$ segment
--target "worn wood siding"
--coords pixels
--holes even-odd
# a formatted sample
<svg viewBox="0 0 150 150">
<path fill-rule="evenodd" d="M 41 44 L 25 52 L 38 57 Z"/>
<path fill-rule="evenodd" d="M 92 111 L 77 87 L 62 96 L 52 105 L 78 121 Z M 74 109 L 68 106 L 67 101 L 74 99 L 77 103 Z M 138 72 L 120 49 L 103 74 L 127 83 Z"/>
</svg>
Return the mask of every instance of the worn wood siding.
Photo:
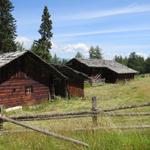
<svg viewBox="0 0 150 150">
<path fill-rule="evenodd" d="M 67 86 L 67 85 L 65 81 L 60 79 L 55 79 L 54 81 L 55 95 L 58 96 L 65 98 L 67 97 L 67 92 L 66 94 Z"/>
<path fill-rule="evenodd" d="M 83 81 L 79 82 L 78 81 L 74 82 L 70 82 L 68 85 L 68 87 L 69 95 L 72 97 L 84 97 L 84 82 Z"/>
<path fill-rule="evenodd" d="M 82 72 L 88 75 L 88 76 L 92 76 L 91 69 L 90 67 L 86 66 L 86 65 L 79 62 L 75 60 L 70 61 L 72 62 L 67 63 L 67 67 L 68 66 L 80 72 Z"/>
<path fill-rule="evenodd" d="M 117 79 L 120 80 L 129 80 L 134 79 L 135 74 L 131 73 L 133 74 L 118 74 Z"/>
<path fill-rule="evenodd" d="M 31 57 L 31 56 L 26 55 L 14 61 L 9 64 L 5 65 L 4 67 L 0 68 L 0 104 L 4 105 L 7 107 L 21 105 L 32 104 L 39 103 L 43 101 L 48 99 L 51 95 L 51 86 L 53 78 L 51 75 L 50 71 L 37 60 Z M 26 85 L 27 86 L 32 86 L 33 90 L 33 91 L 30 95 L 26 95 L 25 90 Z"/>
<path fill-rule="evenodd" d="M 26 105 L 38 103 L 42 102 L 44 100 L 48 100 L 49 96 L 49 87 L 46 86 L 34 80 L 29 77 L 24 73 L 20 72 L 17 73 L 9 79 L 1 84 L 0 85 L 0 104 L 4 105 L 7 107 L 21 105 Z M 29 86 L 32 86 L 33 90 L 34 91 L 30 93 L 32 94 L 28 94 L 25 92 L 25 88 Z"/>
<path fill-rule="evenodd" d="M 119 80 L 127 80 L 134 79 L 134 75 L 135 75 L 134 73 L 120 74 L 118 74 L 111 70 L 105 67 L 98 67 L 100 68 L 93 67 L 89 67 L 75 60 L 70 61 L 72 62 L 67 63 L 68 66 L 76 70 L 84 73 L 93 79 L 95 78 L 97 74 L 101 74 L 101 78 L 104 78 L 105 80 L 105 82 L 110 83 L 114 83 Z"/>
</svg>

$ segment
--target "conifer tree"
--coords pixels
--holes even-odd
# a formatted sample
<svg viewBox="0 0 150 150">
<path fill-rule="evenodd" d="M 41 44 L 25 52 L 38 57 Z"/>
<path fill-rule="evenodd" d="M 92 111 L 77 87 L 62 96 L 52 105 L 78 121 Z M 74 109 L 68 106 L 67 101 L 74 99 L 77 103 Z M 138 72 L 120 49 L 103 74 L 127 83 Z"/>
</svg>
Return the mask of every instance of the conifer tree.
<svg viewBox="0 0 150 150">
<path fill-rule="evenodd" d="M 61 61 L 61 64 L 64 65 L 70 60 L 66 59 L 63 58 Z"/>
<path fill-rule="evenodd" d="M 51 31 L 52 29 L 52 20 L 49 18 L 51 17 L 48 10 L 47 6 L 45 6 L 44 9 L 41 21 L 42 22 L 40 26 L 39 32 L 41 36 L 39 40 L 35 41 L 34 42 L 32 46 L 31 50 L 40 57 L 47 62 L 50 63 L 52 58 L 49 50 L 51 49 L 52 45 L 51 41 L 52 35 L 53 35 Z"/>
<path fill-rule="evenodd" d="M 133 52 L 131 53 L 130 54 L 128 60 L 128 64 L 127 65 L 128 67 L 140 72 L 140 73 L 144 73 L 144 57 L 141 56 L 136 54 L 137 53 Z"/>
<path fill-rule="evenodd" d="M 98 59 L 102 59 L 102 52 L 101 54 L 102 49 L 98 46 L 97 45 L 95 49 L 96 53 L 96 58 Z"/>
<path fill-rule="evenodd" d="M 145 60 L 144 69 L 145 73 L 150 73 L 150 56 Z"/>
<path fill-rule="evenodd" d="M 15 41 L 16 35 L 16 22 L 14 18 L 11 13 L 12 12 L 14 7 L 13 7 L 12 3 L 8 0 L 0 0 L 0 53 L 15 51 L 16 51 L 16 45 Z"/>
<path fill-rule="evenodd" d="M 52 60 L 52 63 L 55 64 L 61 64 L 61 61 L 59 57 L 58 58 L 56 54 L 54 54 L 54 56 Z"/>
<path fill-rule="evenodd" d="M 19 51 L 24 51 L 25 50 L 24 45 L 24 43 L 20 42 L 16 42 L 16 50 Z"/>
<path fill-rule="evenodd" d="M 75 56 L 75 58 L 83 58 L 82 54 L 78 51 Z"/>
<path fill-rule="evenodd" d="M 122 64 L 127 66 L 128 62 L 128 58 L 126 57 L 122 57 L 121 55 L 119 56 L 116 55 L 115 57 L 115 61 Z"/>
<path fill-rule="evenodd" d="M 95 48 L 92 46 L 91 45 L 89 52 L 89 57 L 92 59 L 102 59 L 101 47 L 100 49 L 99 46 L 96 46 Z"/>
</svg>

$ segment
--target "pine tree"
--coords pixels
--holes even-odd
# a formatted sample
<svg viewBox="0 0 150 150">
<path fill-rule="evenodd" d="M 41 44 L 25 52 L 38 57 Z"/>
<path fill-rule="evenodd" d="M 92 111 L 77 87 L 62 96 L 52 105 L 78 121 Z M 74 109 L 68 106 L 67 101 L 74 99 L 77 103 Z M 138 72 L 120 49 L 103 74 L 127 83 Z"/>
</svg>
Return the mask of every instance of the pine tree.
<svg viewBox="0 0 150 150">
<path fill-rule="evenodd" d="M 33 45 L 32 46 L 31 50 L 40 57 L 47 62 L 50 63 L 52 58 L 49 50 L 51 49 L 52 45 L 51 41 L 52 35 L 53 35 L 51 31 L 52 29 L 52 22 L 50 18 L 51 17 L 48 11 L 47 5 L 46 7 L 45 5 L 44 9 L 41 22 L 42 22 L 40 26 L 39 32 L 41 36 L 41 37 L 38 41 L 34 41 Z"/>
<path fill-rule="evenodd" d="M 16 22 L 14 18 L 11 13 L 12 12 L 14 7 L 13 7 L 12 3 L 8 0 L 0 0 L 0 53 L 8 52 L 12 51 L 16 51 L 16 45 L 15 41 L 16 35 Z"/>
<path fill-rule="evenodd" d="M 64 65 L 70 60 L 66 59 L 63 58 L 61 61 L 61 64 Z"/>
<path fill-rule="evenodd" d="M 52 63 L 55 64 L 61 64 L 61 61 L 59 57 L 58 58 L 56 54 L 55 54 L 52 60 Z"/>
<path fill-rule="evenodd" d="M 91 45 L 89 52 L 89 57 L 92 59 L 102 59 L 102 55 L 101 51 L 103 51 L 98 47 L 100 46 L 96 46 L 95 48 L 92 46 Z"/>
<path fill-rule="evenodd" d="M 24 51 L 25 50 L 24 45 L 24 44 L 20 42 L 16 42 L 16 50 L 19 51 Z"/>
<path fill-rule="evenodd" d="M 127 63 L 128 67 L 140 72 L 140 73 L 144 73 L 144 58 L 142 56 L 138 55 L 134 52 L 132 52 L 129 56 L 128 61 L 128 65 Z"/>
<path fill-rule="evenodd" d="M 128 60 L 128 58 L 126 57 L 123 58 L 122 56 L 117 56 L 116 54 L 115 59 L 115 61 L 122 64 L 127 66 Z"/>
<path fill-rule="evenodd" d="M 75 58 L 83 58 L 82 54 L 79 52 L 77 52 L 75 56 Z"/>
<path fill-rule="evenodd" d="M 98 46 L 97 45 L 95 49 L 96 53 L 96 58 L 98 59 L 102 59 L 102 52 L 101 54 L 102 49 Z"/>
<path fill-rule="evenodd" d="M 91 59 L 95 57 L 95 48 L 92 46 L 91 45 L 89 52 L 89 58 L 91 58 Z"/>
<path fill-rule="evenodd" d="M 145 61 L 144 68 L 144 72 L 146 73 L 150 73 L 150 55 Z"/>
</svg>

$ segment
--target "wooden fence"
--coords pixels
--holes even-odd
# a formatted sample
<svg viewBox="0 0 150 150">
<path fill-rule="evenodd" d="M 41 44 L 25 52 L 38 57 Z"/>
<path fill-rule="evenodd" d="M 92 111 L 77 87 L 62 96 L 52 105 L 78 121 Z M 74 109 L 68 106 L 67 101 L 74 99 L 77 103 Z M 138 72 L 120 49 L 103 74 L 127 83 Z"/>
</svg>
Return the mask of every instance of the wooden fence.
<svg viewBox="0 0 150 150">
<path fill-rule="evenodd" d="M 133 112 L 127 113 L 121 112 L 114 112 L 117 110 L 133 109 L 134 108 L 145 107 L 150 106 L 150 102 L 141 104 L 130 105 L 126 106 L 121 106 L 113 108 L 107 109 L 98 109 L 97 106 L 97 102 L 96 97 L 92 97 L 92 106 L 91 110 L 87 111 L 73 112 L 55 113 L 47 113 L 32 115 L 28 115 L 14 116 L 10 116 L 10 118 L 15 120 L 18 121 L 30 121 L 43 120 L 60 119 L 74 118 L 87 117 L 92 117 L 93 124 L 96 125 L 97 125 L 97 122 L 98 116 L 112 117 L 131 116 L 149 116 L 150 114 L 150 112 L 143 112 L 139 113 Z M 8 120 L 4 120 L 0 119 L 1 128 L 3 127 L 2 123 Z M 3 108 L 1 107 L 0 107 L 2 112 L 3 112 Z"/>
<path fill-rule="evenodd" d="M 49 113 L 34 115 L 16 116 L 12 116 L 8 117 L 3 114 L 3 106 L 0 106 L 0 130 L 3 130 L 3 122 L 10 122 L 17 125 L 30 129 L 34 131 L 39 132 L 46 135 L 51 136 L 58 139 L 70 142 L 75 144 L 80 145 L 87 147 L 89 147 L 89 145 L 88 144 L 81 141 L 77 140 L 57 134 L 53 132 L 48 131 L 33 127 L 20 122 L 21 121 L 28 121 L 41 120 L 60 119 L 72 118 L 87 117 L 92 117 L 94 128 L 91 129 L 93 130 L 97 129 L 98 121 L 98 116 L 106 116 L 112 117 L 117 116 L 115 117 L 126 116 L 149 116 L 150 114 L 150 112 L 146 112 L 136 113 L 135 112 L 129 113 L 119 113 L 114 111 L 119 110 L 130 109 L 134 108 L 150 106 L 150 102 L 142 104 L 139 104 L 127 106 L 122 106 L 109 109 L 104 109 L 102 110 L 97 108 L 97 104 L 96 97 L 92 97 L 92 106 L 91 110 L 87 111 L 74 112 L 56 113 Z M 137 128 L 150 128 L 150 126 L 148 125 L 143 125 L 142 127 L 138 126 L 126 127 L 116 127 L 118 130 L 118 128 L 122 129 Z M 105 127 L 98 127 L 98 129 L 103 128 Z M 83 128 L 82 130 L 84 130 Z M 110 128 L 111 130 L 111 127 Z"/>
</svg>

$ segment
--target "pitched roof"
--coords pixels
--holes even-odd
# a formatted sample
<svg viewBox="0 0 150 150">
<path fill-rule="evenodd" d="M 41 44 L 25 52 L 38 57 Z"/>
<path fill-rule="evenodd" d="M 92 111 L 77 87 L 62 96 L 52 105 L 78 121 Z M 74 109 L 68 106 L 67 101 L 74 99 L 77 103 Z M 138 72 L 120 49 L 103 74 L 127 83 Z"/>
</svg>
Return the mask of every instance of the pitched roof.
<svg viewBox="0 0 150 150">
<path fill-rule="evenodd" d="M 59 75 L 59 76 L 65 79 L 67 79 L 67 77 L 60 72 L 54 67 L 51 65 L 47 63 L 38 56 L 30 51 L 24 50 L 26 51 L 20 51 L 12 52 L 4 53 L 0 54 L 0 68 L 1 68 L 6 65 L 17 59 L 22 56 L 28 53 L 40 60 L 40 61 L 46 65 L 48 65 L 46 66 L 50 68 L 53 69 L 54 73 L 60 74 Z"/>
<path fill-rule="evenodd" d="M 134 73 L 138 73 L 138 72 L 132 69 L 127 67 L 127 66 L 121 64 L 113 60 L 109 60 L 95 59 L 88 59 L 74 58 L 74 59 L 87 66 L 90 67 L 103 68 L 107 68 L 119 74 Z"/>
<path fill-rule="evenodd" d="M 12 52 L 4 53 L 0 54 L 0 68 L 4 66 L 12 61 L 25 54 L 27 51 L 15 51 L 17 52 Z"/>
<path fill-rule="evenodd" d="M 73 77 L 80 78 L 84 79 L 82 80 L 89 79 L 90 81 L 90 78 L 85 74 L 75 70 L 65 65 L 54 65 L 53 63 L 54 68 L 55 67 L 62 73 L 70 79 L 75 79 Z"/>
</svg>

